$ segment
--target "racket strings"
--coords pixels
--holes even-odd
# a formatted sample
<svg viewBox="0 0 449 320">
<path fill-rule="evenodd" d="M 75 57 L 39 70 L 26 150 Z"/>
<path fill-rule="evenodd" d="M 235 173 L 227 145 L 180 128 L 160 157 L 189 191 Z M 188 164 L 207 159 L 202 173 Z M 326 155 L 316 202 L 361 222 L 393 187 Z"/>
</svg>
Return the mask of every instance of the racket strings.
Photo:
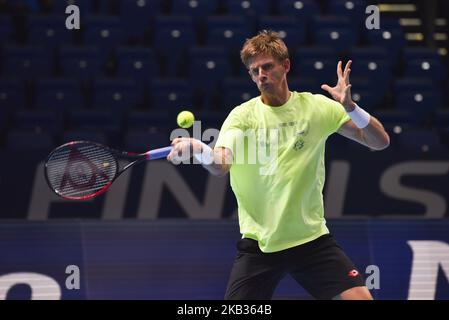
<svg viewBox="0 0 449 320">
<path fill-rule="evenodd" d="M 117 163 L 113 155 L 107 150 L 96 145 L 84 144 L 68 145 L 56 151 L 50 158 L 47 163 L 47 174 L 50 184 L 57 193 L 67 197 L 86 197 L 100 191 L 112 182 L 117 172 Z"/>
</svg>

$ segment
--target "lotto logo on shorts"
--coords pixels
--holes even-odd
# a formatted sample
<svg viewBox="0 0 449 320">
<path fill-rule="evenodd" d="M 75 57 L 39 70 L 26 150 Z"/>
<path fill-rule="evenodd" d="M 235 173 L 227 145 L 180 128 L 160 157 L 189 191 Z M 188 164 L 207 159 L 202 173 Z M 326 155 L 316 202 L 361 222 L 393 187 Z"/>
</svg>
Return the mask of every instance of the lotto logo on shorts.
<svg viewBox="0 0 449 320">
<path fill-rule="evenodd" d="M 349 271 L 348 276 L 351 277 L 355 277 L 359 275 L 359 273 L 356 269 L 352 269 L 354 270 Z"/>
</svg>

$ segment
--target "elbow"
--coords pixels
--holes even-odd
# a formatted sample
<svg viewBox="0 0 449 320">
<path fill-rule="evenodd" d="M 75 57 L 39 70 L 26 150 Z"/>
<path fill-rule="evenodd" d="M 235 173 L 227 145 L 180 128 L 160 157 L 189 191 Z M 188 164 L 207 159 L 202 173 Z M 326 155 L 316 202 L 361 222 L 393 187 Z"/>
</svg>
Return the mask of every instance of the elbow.
<svg viewBox="0 0 449 320">
<path fill-rule="evenodd" d="M 220 165 L 222 166 L 216 167 L 208 168 L 210 173 L 214 175 L 214 176 L 221 177 L 225 177 L 228 173 L 230 169 L 230 167 L 225 165 L 226 166 Z"/>
<path fill-rule="evenodd" d="M 226 171 L 222 171 L 215 174 L 215 175 L 220 178 L 221 178 L 226 176 L 228 172 Z"/>
<path fill-rule="evenodd" d="M 379 143 L 372 147 L 370 148 L 376 151 L 380 151 L 385 149 L 389 147 L 390 143 L 390 138 L 388 134 L 386 132 L 384 136 Z"/>
</svg>

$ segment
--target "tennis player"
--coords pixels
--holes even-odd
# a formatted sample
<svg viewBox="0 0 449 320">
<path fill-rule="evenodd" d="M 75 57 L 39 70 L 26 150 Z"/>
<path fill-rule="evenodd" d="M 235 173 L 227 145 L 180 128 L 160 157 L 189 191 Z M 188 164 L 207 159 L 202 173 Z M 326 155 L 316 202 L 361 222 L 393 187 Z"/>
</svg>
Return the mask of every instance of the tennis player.
<svg viewBox="0 0 449 320">
<path fill-rule="evenodd" d="M 224 122 L 213 150 L 201 141 L 190 138 L 180 138 L 172 140 L 173 149 L 167 158 L 172 161 L 192 153 L 210 173 L 220 176 L 230 173 L 231 185 L 237 199 L 240 230 L 243 237 L 237 243 L 238 252 L 229 279 L 225 299 L 271 299 L 277 284 L 288 273 L 316 299 L 373 299 L 362 276 L 353 263 L 346 255 L 326 227 L 322 193 L 325 176 L 324 154 L 326 139 L 335 132 L 375 150 L 381 150 L 389 146 L 389 137 L 380 122 L 356 104 L 351 97 L 351 85 L 349 80 L 351 61 L 343 68 L 341 60 L 337 67 L 338 83 L 334 86 L 322 85 L 322 89 L 330 94 L 334 100 L 320 94 L 291 91 L 286 78 L 291 66 L 287 47 L 277 33 L 264 30 L 254 37 L 246 40 L 241 51 L 241 60 L 247 68 L 252 81 L 257 85 L 261 95 L 234 108 Z M 276 145 L 277 157 L 268 161 L 247 162 L 248 157 L 238 157 L 238 141 L 242 134 L 250 138 L 249 130 L 271 129 L 278 133 L 275 141 L 265 135 L 255 134 L 257 147 Z M 251 143 L 243 143 L 243 152 L 248 155 L 251 148 Z"/>
</svg>

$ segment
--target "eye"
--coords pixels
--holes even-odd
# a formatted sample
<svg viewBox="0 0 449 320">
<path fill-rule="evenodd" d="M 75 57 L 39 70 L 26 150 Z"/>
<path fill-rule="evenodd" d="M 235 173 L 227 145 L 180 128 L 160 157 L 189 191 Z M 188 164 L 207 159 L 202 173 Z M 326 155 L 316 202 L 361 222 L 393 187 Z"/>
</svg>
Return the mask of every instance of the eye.
<svg viewBox="0 0 449 320">
<path fill-rule="evenodd" d="M 268 71 L 272 69 L 273 68 L 273 64 L 269 63 L 264 65 L 262 66 L 264 67 L 262 67 L 264 71 Z"/>
</svg>

